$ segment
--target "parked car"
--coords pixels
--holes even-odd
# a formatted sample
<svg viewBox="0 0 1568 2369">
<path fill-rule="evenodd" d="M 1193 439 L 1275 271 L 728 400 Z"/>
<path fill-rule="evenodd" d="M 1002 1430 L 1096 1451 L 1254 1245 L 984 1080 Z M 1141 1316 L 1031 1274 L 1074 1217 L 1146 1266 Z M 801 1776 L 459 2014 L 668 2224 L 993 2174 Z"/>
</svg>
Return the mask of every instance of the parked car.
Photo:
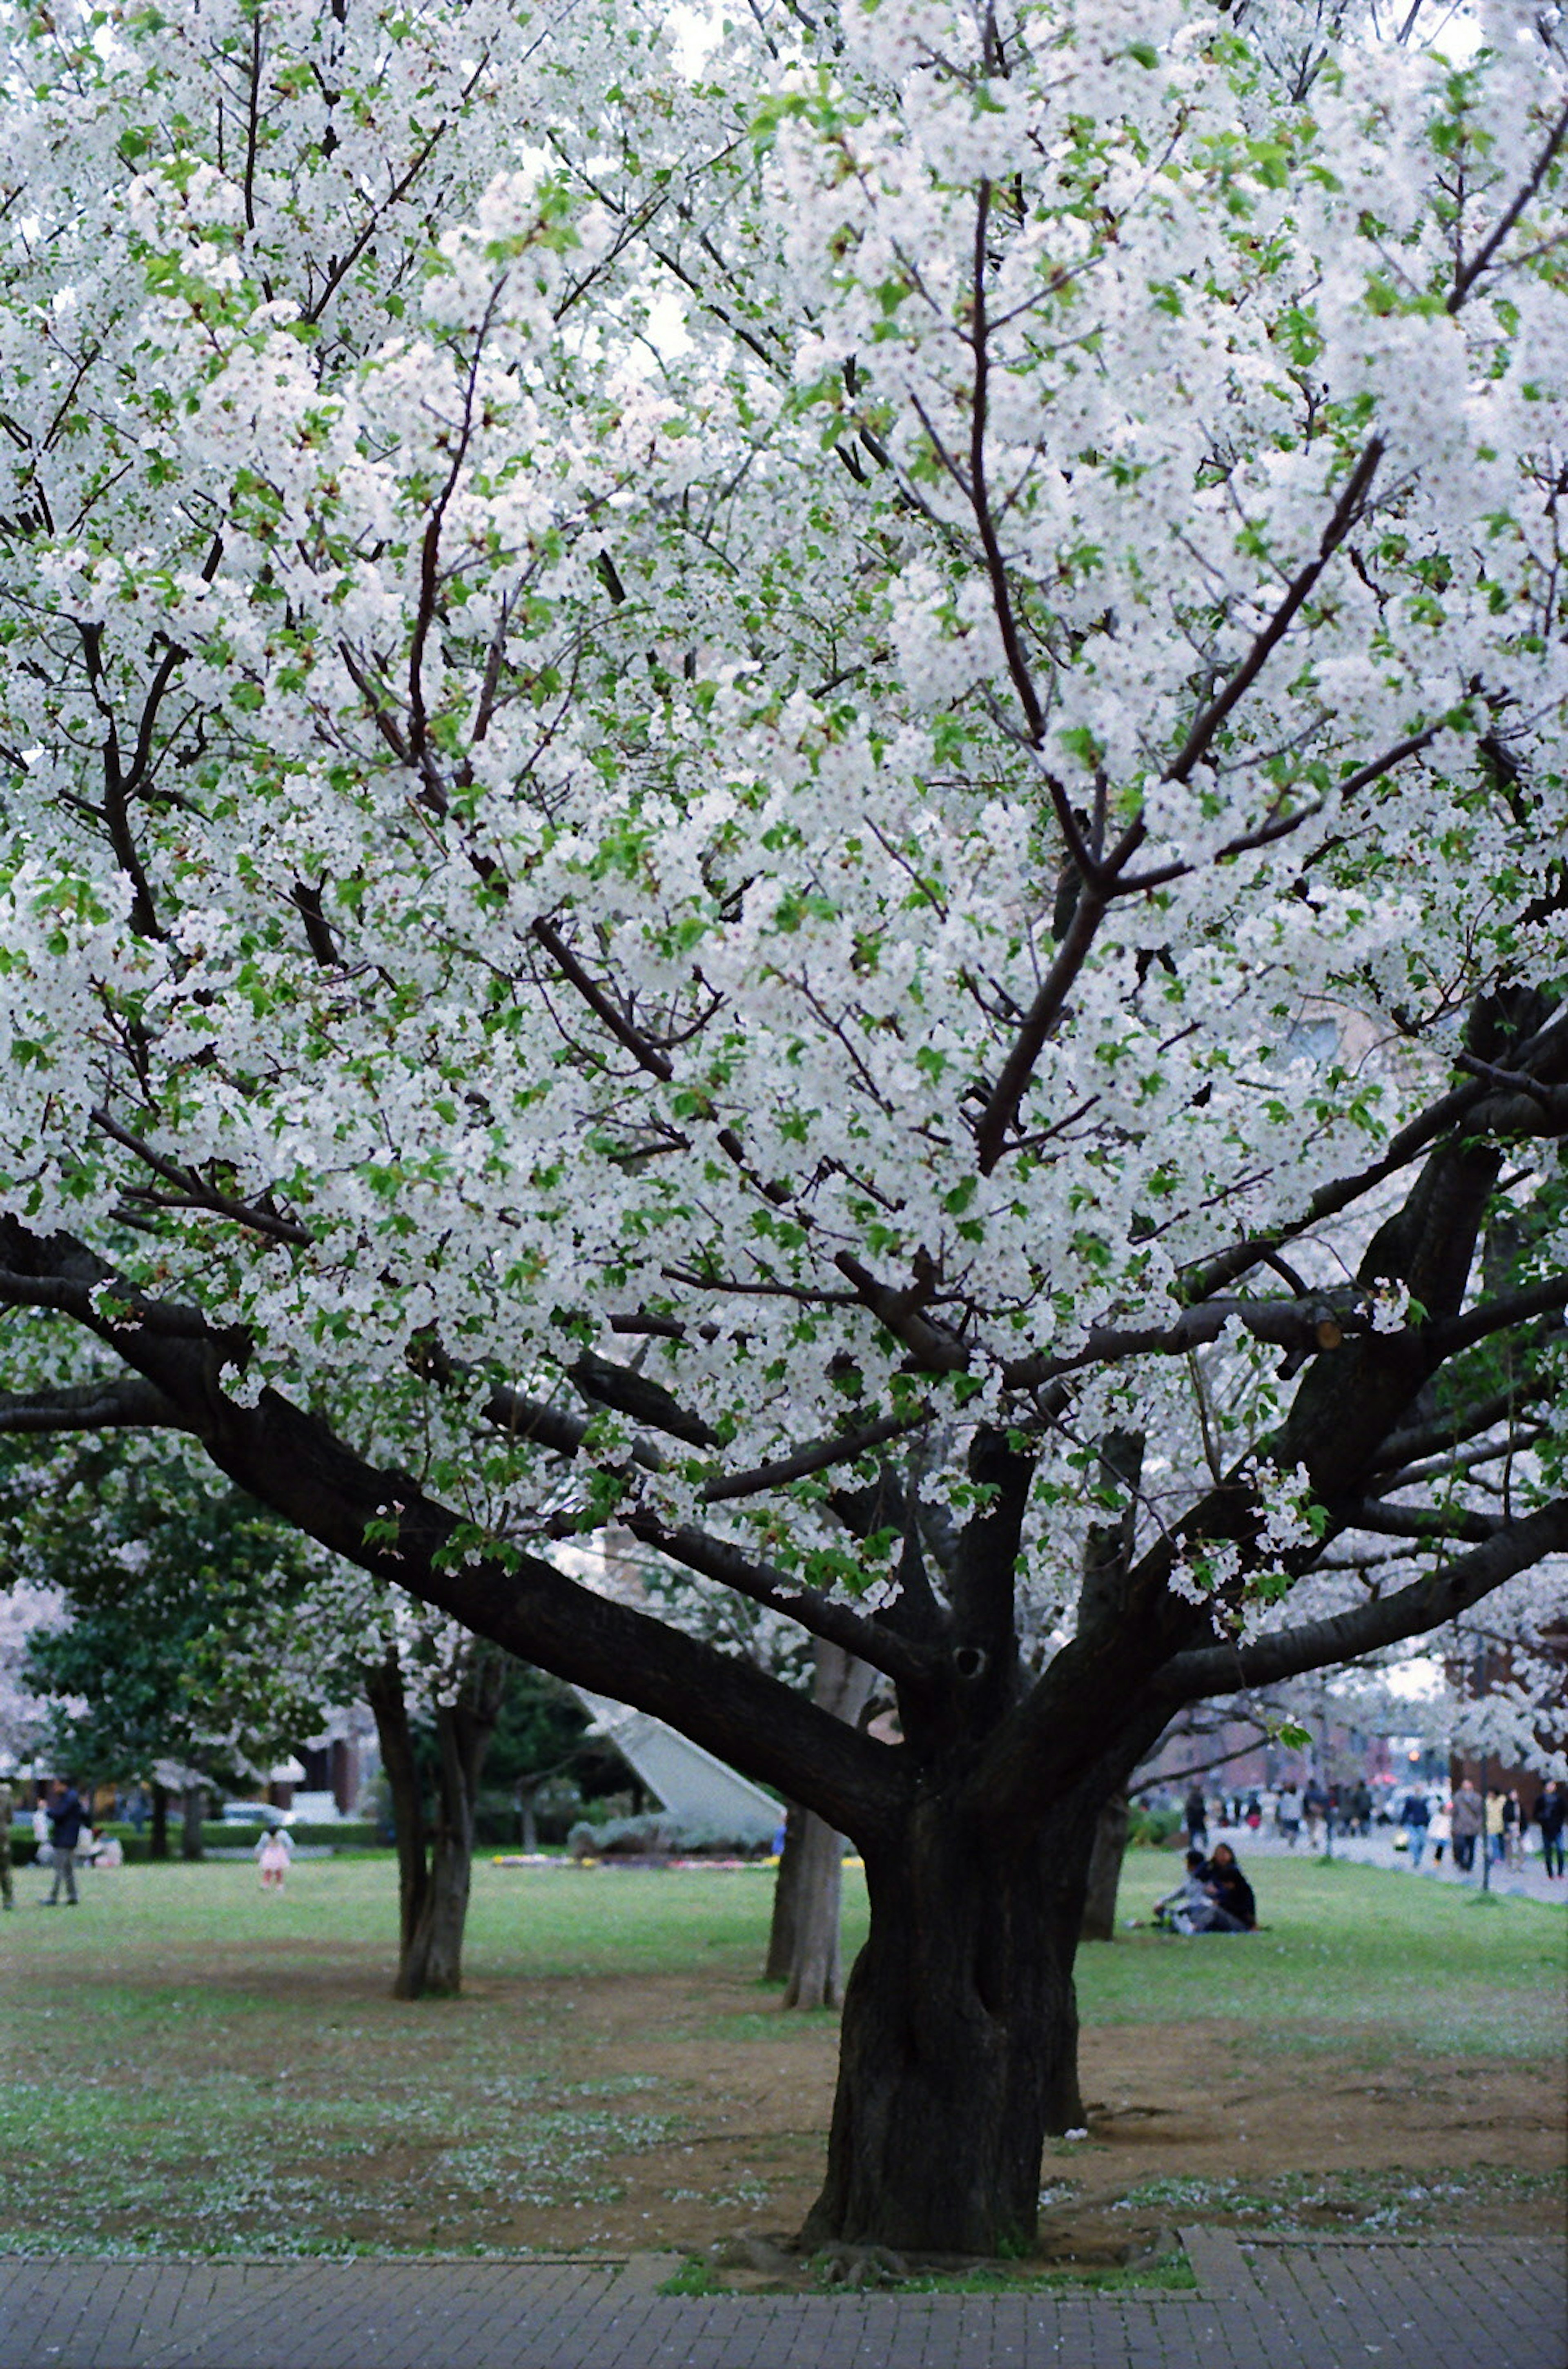
<svg viewBox="0 0 1568 2369">
<path fill-rule="evenodd" d="M 244 1826 L 289 1827 L 298 1822 L 298 1812 L 286 1810 L 269 1802 L 231 1801 L 224 1804 L 221 1814 L 223 1823 Z"/>
</svg>

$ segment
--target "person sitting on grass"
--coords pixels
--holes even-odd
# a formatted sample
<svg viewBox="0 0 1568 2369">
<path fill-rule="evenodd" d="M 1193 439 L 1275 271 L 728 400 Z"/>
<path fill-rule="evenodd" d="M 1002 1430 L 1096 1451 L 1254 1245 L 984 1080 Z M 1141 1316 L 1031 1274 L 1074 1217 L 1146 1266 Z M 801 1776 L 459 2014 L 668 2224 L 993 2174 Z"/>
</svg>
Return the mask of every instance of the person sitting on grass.
<svg viewBox="0 0 1568 2369">
<path fill-rule="evenodd" d="M 1225 1919 L 1207 1928 L 1230 1931 L 1252 1931 L 1256 1929 L 1256 1905 L 1253 1889 L 1243 1874 L 1230 1844 L 1218 1844 L 1204 1871 L 1203 1880 L 1215 1903 L 1218 1918 Z"/>
<path fill-rule="evenodd" d="M 1185 1872 L 1183 1883 L 1155 1904 L 1154 1923 L 1162 1929 L 1185 1934 L 1206 1929 L 1216 1903 L 1203 1882 L 1206 1862 L 1203 1851 L 1190 1848 L 1185 1854 Z"/>
</svg>

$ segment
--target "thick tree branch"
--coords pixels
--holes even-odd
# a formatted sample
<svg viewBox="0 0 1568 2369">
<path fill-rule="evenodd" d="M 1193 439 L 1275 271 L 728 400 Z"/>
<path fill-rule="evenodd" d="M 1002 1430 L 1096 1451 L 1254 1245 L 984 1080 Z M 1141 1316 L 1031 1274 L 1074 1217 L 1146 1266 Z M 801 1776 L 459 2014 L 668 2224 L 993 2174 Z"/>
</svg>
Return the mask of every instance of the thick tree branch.
<svg viewBox="0 0 1568 2369">
<path fill-rule="evenodd" d="M 1541 1315 L 1568 1309 L 1568 1276 L 1558 1276 L 1482 1302 L 1463 1313 L 1432 1328 L 1432 1345 L 1444 1358 L 1453 1356 L 1496 1333 Z"/>
<path fill-rule="evenodd" d="M 1249 1238 L 1194 1269 L 1183 1294 L 1189 1303 L 1202 1300 L 1227 1287 L 1324 1219 L 1338 1214 L 1428 1150 L 1450 1127 L 1478 1136 L 1499 1131 L 1509 1108 L 1525 1104 L 1533 1117 L 1523 1132 L 1536 1133 L 1540 1112 L 1528 1095 L 1501 1096 L 1483 1081 L 1475 1081 L 1451 1090 L 1397 1130 L 1381 1157 L 1366 1167 L 1323 1185 L 1309 1198 L 1297 1219 L 1267 1236 Z M 1557 1082 L 1568 1046 L 1568 1007 L 1560 1007 L 1516 1054 L 1511 1068 L 1543 1082 Z"/>
<path fill-rule="evenodd" d="M 133 1320 L 111 1324 L 90 1310 L 91 1275 L 112 1286 L 112 1275 L 68 1235 L 39 1239 L 6 1219 L 0 1236 L 14 1263 L 25 1260 L 40 1288 L 52 1278 L 65 1295 L 54 1304 L 97 1334 L 166 1400 L 220 1470 L 281 1517 L 335 1553 L 446 1612 L 475 1633 L 567 1680 L 662 1717 L 714 1754 L 812 1808 L 836 1827 L 867 1843 L 892 1830 L 905 1812 L 908 1778 L 901 1757 L 815 1708 L 807 1698 L 750 1664 L 585 1586 L 541 1558 L 509 1548 L 505 1557 L 475 1556 L 460 1543 L 461 1517 L 428 1497 L 411 1475 L 372 1465 L 316 1417 L 269 1389 L 252 1405 L 240 1405 L 222 1390 L 223 1336 L 213 1331 L 191 1337 L 186 1310 L 177 1333 Z"/>
<path fill-rule="evenodd" d="M 1456 1539 L 1476 1544 L 1486 1542 L 1505 1525 L 1501 1518 L 1461 1507 L 1417 1507 L 1364 1502 L 1341 1510 L 1335 1520 L 1338 1534 L 1351 1531 L 1431 1543 Z"/>
<path fill-rule="evenodd" d="M 1554 1554 L 1568 1551 L 1568 1499 L 1557 1499 L 1504 1529 L 1455 1562 L 1387 1597 L 1243 1644 L 1218 1645 L 1178 1654 L 1155 1682 L 1155 1698 L 1173 1707 L 1218 1693 L 1268 1685 L 1356 1658 L 1433 1631 L 1458 1617 L 1513 1577 Z"/>
<path fill-rule="evenodd" d="M 897 1684 L 921 1683 L 930 1677 L 930 1658 L 853 1607 L 799 1585 L 784 1574 L 756 1562 L 729 1542 L 715 1539 L 688 1525 L 671 1528 L 651 1516 L 635 1512 L 618 1517 L 634 1537 L 680 1564 L 797 1622 L 811 1633 L 873 1665 Z"/>
<path fill-rule="evenodd" d="M 153 1385 L 139 1376 L 128 1375 L 54 1390 L 26 1392 L 0 1392 L 0 1435 L 40 1435 L 128 1428 L 182 1428 L 179 1413 Z"/>
</svg>

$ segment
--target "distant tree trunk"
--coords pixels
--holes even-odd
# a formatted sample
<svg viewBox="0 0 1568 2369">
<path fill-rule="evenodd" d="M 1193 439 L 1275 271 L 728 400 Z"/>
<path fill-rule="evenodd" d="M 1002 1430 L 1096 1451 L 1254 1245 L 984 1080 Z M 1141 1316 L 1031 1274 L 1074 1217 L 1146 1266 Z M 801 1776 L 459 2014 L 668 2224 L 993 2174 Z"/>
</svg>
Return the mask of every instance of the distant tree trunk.
<svg viewBox="0 0 1568 2369">
<path fill-rule="evenodd" d="M 182 1858 L 187 1861 L 199 1861 L 203 1856 L 201 1829 L 206 1803 L 205 1787 L 199 1784 L 187 1787 L 183 1794 L 181 1848 Z"/>
<path fill-rule="evenodd" d="M 1080 1940 L 1110 1941 L 1115 1939 L 1119 1879 L 1126 1846 L 1128 1819 L 1128 1800 L 1125 1790 L 1118 1790 L 1108 1797 L 1100 1810 L 1089 1868 Z"/>
<path fill-rule="evenodd" d="M 484 1760 L 499 1711 L 509 1657 L 494 1650 L 475 1649 L 454 1702 L 437 1708 L 434 1722 L 439 1754 L 434 1819 L 426 1819 L 400 1665 L 395 1650 L 367 1676 L 365 1691 L 377 1724 L 383 1763 L 392 1798 L 399 1866 L 399 1963 L 392 1992 L 395 1997 L 453 1997 L 461 1990 L 462 1951 L 471 1879 L 475 1802 Z"/>
<path fill-rule="evenodd" d="M 523 1853 L 532 1855 L 538 1851 L 536 1787 L 520 1780 L 516 1793 L 520 1827 L 520 1848 Z"/>
<path fill-rule="evenodd" d="M 149 1852 L 152 1860 L 167 1860 L 169 1854 L 168 1831 L 168 1793 L 166 1788 L 154 1780 L 151 1789 L 151 1825 Z"/>
<path fill-rule="evenodd" d="M 802 1854 L 801 1848 L 803 1827 L 808 1814 L 799 1805 L 791 1802 L 784 1805 L 784 1839 L 776 1873 L 764 1979 L 787 1983 L 794 1961 L 796 1912 Z"/>
<path fill-rule="evenodd" d="M 420 1989 L 412 1980 L 415 1941 L 420 1927 L 429 1883 L 426 1829 L 421 1787 L 416 1767 L 401 1666 L 395 1647 L 390 1647 L 383 1660 L 365 1673 L 366 1697 L 375 1721 L 383 1772 L 389 1791 L 399 1876 L 399 1963 L 392 1992 L 397 1997 L 418 1997 Z"/>
<path fill-rule="evenodd" d="M 775 1897 L 776 1931 L 770 1937 L 769 1973 L 778 1965 L 785 1979 L 783 2009 L 836 2008 L 841 2002 L 841 1914 L 843 1837 L 813 1813 L 791 1808 L 786 1820 L 785 1849 L 781 1860 Z M 875 1675 L 870 1667 L 836 1644 L 815 1640 L 813 1700 L 852 1724 L 857 1721 L 868 1697 Z"/>
</svg>

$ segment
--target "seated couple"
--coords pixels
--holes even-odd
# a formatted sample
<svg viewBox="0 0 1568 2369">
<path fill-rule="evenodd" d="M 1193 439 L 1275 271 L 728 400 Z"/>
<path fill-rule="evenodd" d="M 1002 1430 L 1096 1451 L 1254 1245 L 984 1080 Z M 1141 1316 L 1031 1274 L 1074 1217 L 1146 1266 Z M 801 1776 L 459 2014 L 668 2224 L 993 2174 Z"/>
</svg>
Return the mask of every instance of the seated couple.
<svg viewBox="0 0 1568 2369">
<path fill-rule="evenodd" d="M 1183 1883 L 1156 1904 L 1155 1922 L 1165 1929 L 1185 1935 L 1251 1932 L 1256 1929 L 1255 1897 L 1229 1845 L 1220 1843 L 1207 1860 L 1198 1849 L 1189 1849 L 1186 1854 L 1186 1874 Z"/>
</svg>

